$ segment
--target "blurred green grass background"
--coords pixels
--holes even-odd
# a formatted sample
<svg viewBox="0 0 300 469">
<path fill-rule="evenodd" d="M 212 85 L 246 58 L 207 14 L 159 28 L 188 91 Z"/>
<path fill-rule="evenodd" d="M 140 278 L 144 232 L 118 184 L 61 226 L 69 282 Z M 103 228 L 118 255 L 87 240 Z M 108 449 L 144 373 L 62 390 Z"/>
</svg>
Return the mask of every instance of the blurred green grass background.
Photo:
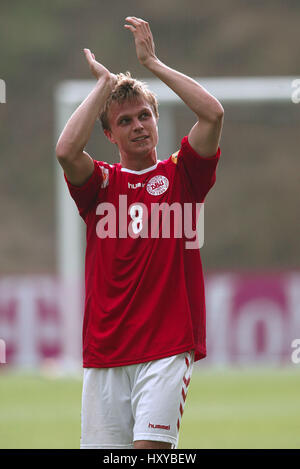
<svg viewBox="0 0 300 469">
<path fill-rule="evenodd" d="M 249 370 L 195 370 L 189 389 L 181 427 L 179 449 L 204 448 L 300 448 L 300 374 L 296 368 L 285 368 L 270 370 L 263 369 Z M 79 448 L 80 432 L 81 378 L 48 377 L 41 375 L 2 373 L 0 377 L 0 448 Z"/>
</svg>

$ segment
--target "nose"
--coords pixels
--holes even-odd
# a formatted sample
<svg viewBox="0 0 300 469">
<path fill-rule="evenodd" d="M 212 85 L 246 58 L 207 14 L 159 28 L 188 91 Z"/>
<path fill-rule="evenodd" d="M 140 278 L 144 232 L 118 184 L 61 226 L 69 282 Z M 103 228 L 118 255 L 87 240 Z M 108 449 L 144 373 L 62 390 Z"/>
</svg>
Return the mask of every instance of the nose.
<svg viewBox="0 0 300 469">
<path fill-rule="evenodd" d="M 135 131 L 139 131 L 143 129 L 144 128 L 142 122 L 137 118 L 138 119 L 134 119 L 133 124 L 133 130 Z"/>
</svg>

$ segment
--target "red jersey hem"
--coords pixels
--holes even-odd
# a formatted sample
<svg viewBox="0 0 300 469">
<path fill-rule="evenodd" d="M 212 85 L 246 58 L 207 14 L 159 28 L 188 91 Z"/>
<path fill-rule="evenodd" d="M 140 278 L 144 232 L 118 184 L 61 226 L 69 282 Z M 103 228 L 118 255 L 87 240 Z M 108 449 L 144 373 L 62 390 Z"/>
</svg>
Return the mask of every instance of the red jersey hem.
<svg viewBox="0 0 300 469">
<path fill-rule="evenodd" d="M 112 362 L 108 364 L 100 364 L 97 362 L 87 361 L 83 361 L 83 368 L 107 368 L 123 366 L 133 365 L 146 362 L 164 358 L 186 352 L 186 351 L 195 350 L 195 362 L 206 357 L 206 352 L 205 348 L 201 347 L 197 348 L 194 344 L 191 345 L 182 347 L 173 351 L 157 354 L 159 355 L 151 355 L 151 356 L 138 359 L 136 358 L 131 360 L 127 360 L 120 362 Z"/>
</svg>

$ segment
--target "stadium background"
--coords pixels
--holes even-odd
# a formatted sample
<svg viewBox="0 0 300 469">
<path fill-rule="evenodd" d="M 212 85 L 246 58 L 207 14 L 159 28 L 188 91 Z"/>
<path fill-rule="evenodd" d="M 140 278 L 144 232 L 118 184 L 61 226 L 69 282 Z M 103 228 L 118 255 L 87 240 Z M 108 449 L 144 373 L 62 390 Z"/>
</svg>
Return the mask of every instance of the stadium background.
<svg viewBox="0 0 300 469">
<path fill-rule="evenodd" d="M 54 300 L 59 287 L 57 277 L 54 161 L 54 91 L 59 82 L 66 79 L 91 78 L 81 49 L 88 47 L 95 52 L 97 59 L 114 72 L 130 70 L 133 75 L 145 79 L 152 77 L 137 62 L 132 37 L 122 28 L 127 15 L 141 16 L 149 21 L 155 39 L 157 55 L 170 66 L 192 76 L 214 77 L 231 76 L 299 76 L 299 53 L 296 36 L 300 7 L 296 0 L 203 2 L 155 1 L 142 3 L 135 1 L 103 3 L 83 0 L 43 2 L 19 1 L 1 3 L 1 77 L 6 83 L 6 104 L 0 104 L 1 122 L 0 196 L 1 200 L 0 261 L 0 339 L 6 341 L 6 363 L 0 364 L 0 448 L 43 447 L 79 447 L 81 374 L 66 374 L 58 359 L 61 345 L 59 311 Z M 291 340 L 300 338 L 299 261 L 299 106 L 291 101 L 285 104 L 226 105 L 222 144 L 222 154 L 215 187 L 207 199 L 205 218 L 205 243 L 201 253 L 207 280 L 209 327 L 209 357 L 199 365 L 191 386 L 182 425 L 181 448 L 246 447 L 299 447 L 300 409 L 298 395 L 300 366 L 291 362 Z M 88 148 L 95 158 L 109 160 L 113 151 L 96 127 Z M 195 118 L 182 107 L 176 111 L 176 149 Z M 29 360 L 20 353 L 20 339 L 32 345 L 33 337 L 36 345 Z"/>
</svg>

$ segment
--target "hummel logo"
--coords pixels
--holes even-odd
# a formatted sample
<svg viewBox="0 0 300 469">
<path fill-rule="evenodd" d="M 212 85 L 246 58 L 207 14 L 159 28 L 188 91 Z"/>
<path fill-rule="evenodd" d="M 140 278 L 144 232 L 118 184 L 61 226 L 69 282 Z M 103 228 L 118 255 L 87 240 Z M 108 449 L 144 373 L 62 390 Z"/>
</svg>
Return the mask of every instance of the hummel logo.
<svg viewBox="0 0 300 469">
<path fill-rule="evenodd" d="M 161 425 L 157 424 L 155 425 L 149 422 L 148 427 L 149 428 L 154 428 L 154 429 L 156 428 L 161 429 L 170 430 L 170 425 L 166 426 L 168 425 Z"/>
<path fill-rule="evenodd" d="M 145 185 L 144 183 L 139 183 L 141 182 L 134 184 L 132 184 L 128 182 L 128 188 L 131 189 L 136 189 L 142 187 L 146 186 Z"/>
</svg>

